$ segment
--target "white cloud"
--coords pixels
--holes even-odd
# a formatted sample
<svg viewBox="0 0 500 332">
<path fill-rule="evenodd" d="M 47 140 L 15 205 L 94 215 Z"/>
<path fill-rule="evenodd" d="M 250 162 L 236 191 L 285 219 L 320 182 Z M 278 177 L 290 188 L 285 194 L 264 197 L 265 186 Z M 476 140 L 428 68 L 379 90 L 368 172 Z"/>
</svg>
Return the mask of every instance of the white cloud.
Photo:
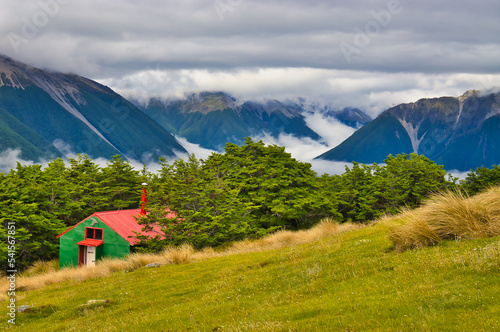
<svg viewBox="0 0 500 332">
<path fill-rule="evenodd" d="M 317 156 L 329 150 L 329 147 L 325 144 L 319 142 L 307 137 L 303 138 L 298 138 L 292 135 L 281 133 L 278 138 L 273 137 L 267 134 L 262 135 L 253 137 L 253 140 L 256 141 L 262 140 L 265 144 L 273 144 L 285 147 L 285 150 L 298 160 L 308 162 Z"/>
<path fill-rule="evenodd" d="M 325 117 L 318 112 L 310 114 L 306 114 L 305 121 L 308 127 L 309 127 L 321 136 L 324 141 L 326 142 L 327 146 L 331 148 L 335 147 L 341 143 L 355 132 L 355 129 L 344 124 L 332 117 Z"/>
<path fill-rule="evenodd" d="M 339 175 L 345 173 L 346 166 L 350 168 L 352 168 L 352 164 L 353 163 L 322 160 L 313 160 L 309 162 L 312 164 L 312 169 L 317 172 L 318 175 L 320 176 L 326 173 L 330 175 L 338 174 Z"/>
<path fill-rule="evenodd" d="M 452 175 L 454 177 L 458 178 L 460 180 L 465 180 L 469 172 L 470 171 L 465 172 L 461 172 L 457 170 L 449 170 L 451 171 L 447 171 L 447 173 Z"/>
<path fill-rule="evenodd" d="M 390 73 L 303 68 L 264 68 L 256 70 L 242 69 L 225 71 L 195 70 L 166 70 L 158 68 L 131 74 L 119 79 L 113 78 L 100 80 L 104 84 L 114 87 L 116 91 L 127 97 L 146 99 L 150 96 L 172 97 L 179 98 L 188 92 L 203 91 L 225 91 L 242 100 L 269 98 L 284 100 L 297 97 L 305 97 L 337 108 L 350 107 L 360 108 L 373 117 L 390 107 L 402 103 L 410 103 L 422 98 L 430 98 L 444 96 L 459 96 L 467 90 L 473 89 L 488 90 L 494 87 L 500 87 L 500 74 L 458 74 Z"/>
<path fill-rule="evenodd" d="M 194 154 L 196 158 L 201 159 L 206 159 L 207 157 L 213 153 L 217 152 L 217 151 L 209 149 L 204 148 L 197 144 L 189 142 L 188 140 L 179 136 L 175 136 L 175 137 L 180 143 L 188 152 L 188 154 L 182 153 L 177 153 L 178 158 L 186 159 L 189 158 L 189 155 Z"/>
<path fill-rule="evenodd" d="M 17 149 L 7 149 L 7 150 L 0 152 L 0 172 L 5 173 L 9 172 L 11 168 L 12 169 L 15 169 L 17 165 L 17 161 L 18 162 L 23 165 L 33 165 L 33 161 L 24 160 L 20 158 L 21 150 Z"/>
<path fill-rule="evenodd" d="M 16 52 L 9 38 L 0 39 L 0 50 L 9 56 L 36 66 L 80 74 L 103 82 L 125 93 L 139 95 L 177 95 L 202 90 L 223 90 L 244 98 L 267 97 L 279 99 L 294 96 L 324 99 L 338 106 L 353 106 L 366 110 L 373 116 L 391 105 L 430 96 L 459 95 L 468 89 L 487 89 L 499 84 L 500 27 L 498 17 L 500 1 L 477 0 L 473 6 L 462 0 L 445 0 L 438 2 L 400 0 L 400 8 L 377 33 L 369 33 L 369 43 L 353 55 L 351 63 L 347 61 L 339 46 L 343 43 L 355 44 L 371 23 L 376 21 L 374 14 L 388 10 L 388 2 L 367 0 L 353 2 L 312 0 L 236 1 L 221 0 L 232 8 L 221 17 L 211 1 L 176 0 L 166 1 L 153 0 L 138 2 L 128 0 L 46 1 L 31 0 L 21 1 L 1 0 L 0 31 L 4 37 L 15 34 L 25 39 Z M 34 25 L 36 15 L 44 12 L 40 3 L 60 3 L 57 13 L 48 16 L 47 24 L 38 24 L 32 37 L 22 33 L 27 21 Z M 491 75 L 494 80 L 484 85 L 486 75 Z"/>
<path fill-rule="evenodd" d="M 285 147 L 285 151 L 291 154 L 292 157 L 302 162 L 311 163 L 313 169 L 320 175 L 325 173 L 332 174 L 341 174 L 345 172 L 345 166 L 351 167 L 352 163 L 321 160 L 315 160 L 314 158 L 334 147 L 334 146 L 328 144 L 315 141 L 310 138 L 298 138 L 292 135 L 286 134 L 280 134 L 278 139 L 266 134 L 258 137 L 253 137 L 254 141 L 262 140 L 266 144 L 273 144 Z"/>
</svg>

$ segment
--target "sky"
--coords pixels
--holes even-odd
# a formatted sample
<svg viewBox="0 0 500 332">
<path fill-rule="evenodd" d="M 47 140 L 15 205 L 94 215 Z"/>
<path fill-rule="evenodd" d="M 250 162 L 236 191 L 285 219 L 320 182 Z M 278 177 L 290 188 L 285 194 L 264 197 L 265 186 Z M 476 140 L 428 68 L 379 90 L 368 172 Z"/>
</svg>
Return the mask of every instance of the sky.
<svg viewBox="0 0 500 332">
<path fill-rule="evenodd" d="M 457 96 L 469 89 L 486 90 L 500 85 L 500 2 L 496 0 L 463 1 L 459 0 L 383 0 L 333 1 L 301 0 L 257 0 L 144 0 L 85 0 L 0 0 L 2 10 L 0 14 L 0 53 L 41 68 L 74 73 L 94 79 L 125 95 L 144 96 L 181 96 L 185 93 L 203 90 L 228 92 L 241 99 L 274 98 L 279 100 L 300 97 L 327 103 L 335 107 L 352 106 L 361 108 L 374 117 L 393 104 L 416 101 L 420 98 L 446 95 Z"/>
<path fill-rule="evenodd" d="M 465 1 L 461 0 L 360 0 L 356 1 L 282 0 L 146 0 L 142 1 L 130 0 L 0 0 L 0 53 L 40 68 L 79 74 L 107 85 L 126 97 L 145 98 L 153 97 L 180 97 L 187 93 L 199 91 L 225 91 L 242 100 L 268 98 L 283 100 L 300 97 L 329 105 L 335 108 L 358 107 L 374 117 L 393 105 L 428 97 L 459 96 L 469 89 L 490 90 L 500 87 L 500 0 Z"/>
</svg>

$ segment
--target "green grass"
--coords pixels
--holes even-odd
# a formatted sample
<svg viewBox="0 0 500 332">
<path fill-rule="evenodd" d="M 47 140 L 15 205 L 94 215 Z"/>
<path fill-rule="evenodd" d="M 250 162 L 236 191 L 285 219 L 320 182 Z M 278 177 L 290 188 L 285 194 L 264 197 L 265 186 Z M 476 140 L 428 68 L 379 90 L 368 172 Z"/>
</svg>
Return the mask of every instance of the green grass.
<svg viewBox="0 0 500 332">
<path fill-rule="evenodd" d="M 117 272 L 110 277 L 60 283 L 31 291 L 19 293 L 17 305 L 34 305 L 35 311 L 18 314 L 15 328 L 2 323 L 4 328 L 28 331 L 252 331 L 489 331 L 500 330 L 500 238 L 443 241 L 441 245 L 398 253 L 391 249 L 393 245 L 388 237 L 387 220 L 371 226 L 330 236 L 314 242 L 271 251 L 231 255 L 188 264 L 166 265 L 159 268 L 141 268 L 129 273 Z M 80 307 L 92 299 L 108 299 L 109 303 Z"/>
</svg>

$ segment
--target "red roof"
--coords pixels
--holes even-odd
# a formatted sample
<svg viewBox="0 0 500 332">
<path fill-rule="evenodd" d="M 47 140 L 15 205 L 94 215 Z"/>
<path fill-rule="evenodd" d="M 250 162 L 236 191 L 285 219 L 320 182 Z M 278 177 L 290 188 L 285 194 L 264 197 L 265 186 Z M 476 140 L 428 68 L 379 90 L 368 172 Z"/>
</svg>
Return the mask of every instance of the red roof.
<svg viewBox="0 0 500 332">
<path fill-rule="evenodd" d="M 96 217 L 103 222 L 132 245 L 136 245 L 139 241 L 136 237 L 136 232 L 145 235 L 153 237 L 160 235 L 161 239 L 165 237 L 159 225 L 154 225 L 152 231 L 148 231 L 146 232 L 142 231 L 143 225 L 139 225 L 135 217 L 139 217 L 141 210 L 139 209 L 134 209 L 132 210 L 122 210 L 102 212 L 97 212 L 88 217 L 59 235 L 56 237 L 58 238 L 75 227 L 89 219 L 89 218 Z M 168 209 L 166 217 L 171 218 L 175 217 L 175 213 L 169 210 Z"/>
</svg>

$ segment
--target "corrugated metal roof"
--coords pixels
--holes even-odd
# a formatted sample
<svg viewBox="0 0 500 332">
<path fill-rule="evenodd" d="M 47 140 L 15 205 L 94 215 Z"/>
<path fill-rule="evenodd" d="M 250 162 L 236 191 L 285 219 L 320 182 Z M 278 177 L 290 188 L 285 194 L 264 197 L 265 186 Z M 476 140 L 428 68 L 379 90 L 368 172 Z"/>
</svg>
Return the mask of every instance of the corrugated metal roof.
<svg viewBox="0 0 500 332">
<path fill-rule="evenodd" d="M 142 231 L 143 225 L 139 225 L 135 217 L 140 217 L 141 209 L 133 209 L 131 210 L 122 210 L 101 212 L 97 212 L 88 217 L 59 235 L 56 237 L 58 238 L 78 225 L 92 217 L 96 217 L 112 229 L 132 245 L 136 245 L 139 241 L 136 237 L 136 233 L 154 237 L 158 235 L 164 239 L 164 235 L 161 231 L 161 227 L 158 225 L 154 225 L 152 230 L 146 232 Z M 176 214 L 168 209 L 166 218 L 173 218 Z"/>
</svg>

